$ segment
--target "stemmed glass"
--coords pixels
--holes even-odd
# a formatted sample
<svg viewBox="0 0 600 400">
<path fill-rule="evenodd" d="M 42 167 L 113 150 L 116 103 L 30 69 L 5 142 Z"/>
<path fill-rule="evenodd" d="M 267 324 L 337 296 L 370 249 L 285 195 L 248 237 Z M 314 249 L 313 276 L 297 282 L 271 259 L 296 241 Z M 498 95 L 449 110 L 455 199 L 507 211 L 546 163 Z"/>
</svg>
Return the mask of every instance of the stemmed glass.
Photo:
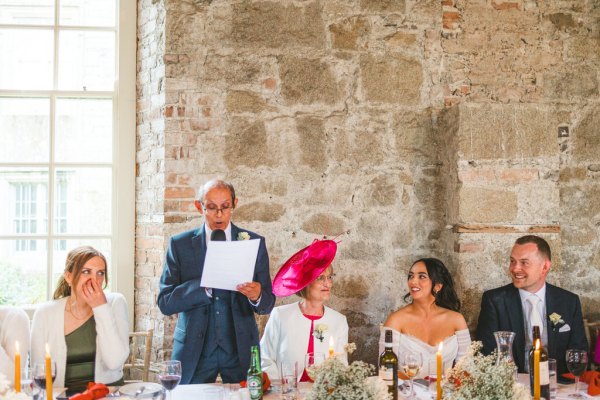
<svg viewBox="0 0 600 400">
<path fill-rule="evenodd" d="M 46 394 L 46 362 L 35 362 L 33 370 L 33 379 L 35 384 L 40 388 L 40 392 L 41 398 L 47 397 L 48 399 L 52 399 L 52 393 Z M 54 382 L 56 375 L 56 362 L 52 360 L 51 365 L 51 371 L 52 381 Z"/>
<path fill-rule="evenodd" d="M 409 398 L 412 399 L 414 398 L 414 394 L 413 379 L 419 372 L 422 366 L 422 355 L 419 353 L 405 353 L 402 359 L 402 369 L 405 375 L 408 376 L 410 383 L 410 393 Z"/>
<path fill-rule="evenodd" d="M 167 390 L 169 399 L 172 399 L 172 391 L 179 383 L 181 379 L 181 362 L 177 360 L 171 360 L 169 361 L 164 361 L 160 363 L 158 377 L 163 387 Z"/>
<path fill-rule="evenodd" d="M 585 398 L 588 396 L 581 395 L 579 392 L 579 379 L 586 369 L 588 362 L 588 353 L 584 350 L 570 349 L 566 351 L 566 361 L 568 370 L 575 376 L 575 393 L 569 395 L 569 397 L 574 398 Z"/>
<path fill-rule="evenodd" d="M 322 365 L 325 361 L 325 354 L 320 352 L 312 352 L 305 355 L 305 369 L 310 380 L 314 381 L 318 367 Z"/>
</svg>

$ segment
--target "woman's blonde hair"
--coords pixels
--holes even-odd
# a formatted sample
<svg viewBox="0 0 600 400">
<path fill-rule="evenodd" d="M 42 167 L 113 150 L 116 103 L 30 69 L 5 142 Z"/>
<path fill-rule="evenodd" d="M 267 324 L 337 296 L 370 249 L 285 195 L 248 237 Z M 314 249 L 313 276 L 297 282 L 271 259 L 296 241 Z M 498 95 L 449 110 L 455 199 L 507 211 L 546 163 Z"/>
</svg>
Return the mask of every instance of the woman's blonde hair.
<svg viewBox="0 0 600 400">
<path fill-rule="evenodd" d="M 80 277 L 84 265 L 91 259 L 95 257 L 100 257 L 103 261 L 106 268 L 107 264 L 106 259 L 102 253 L 90 246 L 80 246 L 70 251 L 67 256 L 64 272 L 59 279 L 57 287 L 53 295 L 53 299 L 57 299 L 69 296 L 71 295 L 71 286 L 76 286 Z M 70 286 L 63 275 L 68 272 L 72 274 L 72 281 Z M 108 280 L 108 271 L 105 271 L 104 287 L 106 287 Z"/>
</svg>

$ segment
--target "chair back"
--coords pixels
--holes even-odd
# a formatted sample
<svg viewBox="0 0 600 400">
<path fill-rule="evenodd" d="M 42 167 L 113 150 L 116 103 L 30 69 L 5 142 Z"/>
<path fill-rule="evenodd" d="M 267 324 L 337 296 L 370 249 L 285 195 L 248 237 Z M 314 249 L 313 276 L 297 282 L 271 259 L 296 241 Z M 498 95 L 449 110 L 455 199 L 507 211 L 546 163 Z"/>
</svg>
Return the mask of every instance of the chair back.
<svg viewBox="0 0 600 400">
<path fill-rule="evenodd" d="M 600 357 L 596 353 L 598 350 L 599 345 L 598 342 L 600 334 L 600 321 L 591 322 L 586 319 L 584 319 L 585 334 L 588 341 L 589 347 L 589 358 L 591 366 L 594 367 L 594 364 L 599 364 Z"/>
<path fill-rule="evenodd" d="M 130 379 L 132 376 L 132 372 L 136 369 L 141 370 L 141 380 L 126 379 L 125 383 L 139 382 L 142 381 L 147 382 L 149 378 L 150 362 L 150 358 L 152 349 L 153 333 L 153 328 L 146 331 L 134 332 L 129 332 L 130 346 L 130 354 L 124 366 L 124 370 L 128 370 Z"/>
</svg>

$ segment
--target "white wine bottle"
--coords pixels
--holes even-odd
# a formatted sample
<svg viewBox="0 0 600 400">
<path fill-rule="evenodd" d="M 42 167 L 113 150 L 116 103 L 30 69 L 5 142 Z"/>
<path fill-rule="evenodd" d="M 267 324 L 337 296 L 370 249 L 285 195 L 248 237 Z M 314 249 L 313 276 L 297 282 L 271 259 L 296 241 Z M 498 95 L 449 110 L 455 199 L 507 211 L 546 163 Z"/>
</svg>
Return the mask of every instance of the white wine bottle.
<svg viewBox="0 0 600 400">
<path fill-rule="evenodd" d="M 388 387 L 388 391 L 392 396 L 393 400 L 398 400 L 398 358 L 392 349 L 393 338 L 391 329 L 385 329 L 385 349 L 379 358 L 379 376 L 385 383 Z"/>
</svg>

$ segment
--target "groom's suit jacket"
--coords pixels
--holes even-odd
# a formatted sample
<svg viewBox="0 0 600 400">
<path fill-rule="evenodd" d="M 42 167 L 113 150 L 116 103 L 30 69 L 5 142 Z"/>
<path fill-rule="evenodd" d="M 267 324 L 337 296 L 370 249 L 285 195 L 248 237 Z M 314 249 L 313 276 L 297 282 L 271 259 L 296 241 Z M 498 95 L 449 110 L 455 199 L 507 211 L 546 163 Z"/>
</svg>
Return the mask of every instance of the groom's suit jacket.
<svg viewBox="0 0 600 400">
<path fill-rule="evenodd" d="M 172 237 L 167 254 L 163 273 L 160 280 L 160 291 L 157 302 L 162 313 L 166 315 L 178 314 L 178 320 L 175 328 L 172 359 L 180 360 L 182 365 L 182 384 L 190 383 L 202 353 L 210 315 L 211 305 L 213 300 L 200 285 L 207 248 L 204 223 L 200 228 L 182 233 Z M 255 307 L 250 304 L 247 297 L 236 291 L 231 292 L 231 311 L 234 323 L 234 330 L 237 352 L 233 357 L 239 357 L 240 368 L 245 371 L 250 366 L 250 346 L 259 344 L 258 330 L 256 324 L 254 314 L 267 314 L 271 312 L 275 302 L 269 270 L 269 260 L 264 238 L 250 231 L 242 230 L 231 223 L 231 240 L 237 240 L 239 232 L 247 232 L 251 239 L 260 239 L 259 249 L 254 271 L 253 281 L 260 282 L 262 292 L 259 304 Z"/>
<path fill-rule="evenodd" d="M 525 371 L 525 365 L 528 361 L 525 357 L 525 345 L 526 341 L 524 317 L 521 300 L 518 289 L 511 283 L 505 286 L 487 291 L 483 294 L 477 330 L 477 339 L 483 342 L 483 352 L 488 355 L 497 347 L 494 335 L 494 331 L 513 331 L 516 335 L 513 344 L 513 357 L 520 373 Z M 580 301 L 578 296 L 568 291 L 546 283 L 546 294 L 545 302 L 549 357 L 557 360 L 558 374 L 566 373 L 565 353 L 567 349 L 588 349 L 584 328 Z M 565 323 L 553 324 L 548 317 L 554 313 L 559 314 Z"/>
</svg>

